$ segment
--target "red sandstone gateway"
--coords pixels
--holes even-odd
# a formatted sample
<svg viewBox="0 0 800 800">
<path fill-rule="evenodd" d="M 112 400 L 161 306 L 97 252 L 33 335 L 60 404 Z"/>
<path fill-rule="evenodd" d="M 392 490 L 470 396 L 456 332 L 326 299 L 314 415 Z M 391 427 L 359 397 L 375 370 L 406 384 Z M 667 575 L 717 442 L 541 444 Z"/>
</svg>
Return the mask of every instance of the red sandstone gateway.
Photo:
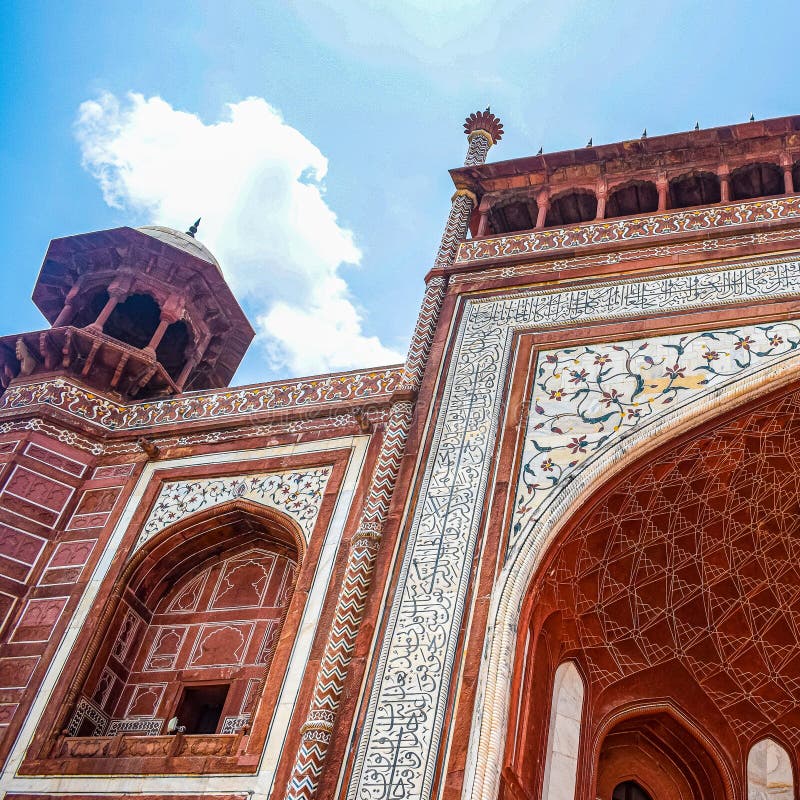
<svg viewBox="0 0 800 800">
<path fill-rule="evenodd" d="M 456 189 L 405 364 L 231 389 L 227 386 L 254 334 L 211 253 L 190 232 L 155 227 L 94 232 L 51 242 L 33 296 L 52 328 L 0 339 L 0 709 L 1 789 L 9 798 L 266 798 L 366 800 L 787 800 L 798 797 L 800 725 L 800 193 L 800 116 L 747 123 L 487 164 L 486 155 L 504 133 L 490 108 L 466 119 L 466 165 L 451 172 Z"/>
</svg>

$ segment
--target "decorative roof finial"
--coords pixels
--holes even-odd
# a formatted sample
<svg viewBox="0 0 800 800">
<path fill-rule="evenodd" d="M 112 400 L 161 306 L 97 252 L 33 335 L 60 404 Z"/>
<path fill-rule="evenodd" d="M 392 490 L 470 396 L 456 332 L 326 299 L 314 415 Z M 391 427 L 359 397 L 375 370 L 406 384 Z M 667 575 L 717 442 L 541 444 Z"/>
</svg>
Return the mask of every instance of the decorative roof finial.
<svg viewBox="0 0 800 800">
<path fill-rule="evenodd" d="M 499 142 L 503 134 L 503 126 L 499 119 L 492 113 L 489 106 L 482 112 L 476 112 L 467 117 L 464 124 L 464 131 L 469 138 L 474 134 L 481 133 L 489 138 L 492 144 Z"/>
<path fill-rule="evenodd" d="M 750 122 L 754 122 L 755 120 L 754 114 L 751 113 L 749 120 Z"/>
<path fill-rule="evenodd" d="M 186 232 L 186 234 L 193 238 L 194 238 L 198 230 L 201 219 L 202 218 L 198 218 L 190 227 Z"/>
</svg>

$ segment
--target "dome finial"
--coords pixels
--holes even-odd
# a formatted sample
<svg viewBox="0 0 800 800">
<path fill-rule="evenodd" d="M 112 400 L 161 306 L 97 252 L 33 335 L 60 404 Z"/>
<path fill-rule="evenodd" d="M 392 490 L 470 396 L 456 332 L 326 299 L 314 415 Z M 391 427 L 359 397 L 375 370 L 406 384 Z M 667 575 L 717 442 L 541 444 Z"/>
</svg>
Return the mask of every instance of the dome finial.
<svg viewBox="0 0 800 800">
<path fill-rule="evenodd" d="M 486 111 L 473 113 L 465 120 L 464 127 L 464 133 L 470 136 L 481 131 L 486 136 L 491 139 L 491 144 L 496 144 L 502 138 L 503 132 L 503 127 L 499 119 L 490 111 L 490 107 L 487 106 Z"/>
<path fill-rule="evenodd" d="M 198 218 L 190 227 L 186 232 L 186 234 L 194 238 L 198 230 L 201 219 L 202 218 Z"/>
</svg>

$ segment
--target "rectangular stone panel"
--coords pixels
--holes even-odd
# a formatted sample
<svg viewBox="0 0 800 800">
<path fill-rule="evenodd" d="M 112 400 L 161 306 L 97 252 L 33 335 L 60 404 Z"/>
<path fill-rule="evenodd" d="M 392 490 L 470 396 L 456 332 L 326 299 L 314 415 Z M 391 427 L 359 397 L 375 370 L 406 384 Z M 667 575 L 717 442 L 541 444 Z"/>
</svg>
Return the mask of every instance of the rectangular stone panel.
<svg viewBox="0 0 800 800">
<path fill-rule="evenodd" d="M 41 642 L 48 641 L 67 603 L 69 597 L 58 597 L 54 598 L 37 598 L 28 600 L 20 618 L 15 627 L 11 639 L 14 643 L 29 642 Z"/>
<path fill-rule="evenodd" d="M 36 656 L 27 656 L 0 658 L 0 686 L 4 689 L 23 689 L 27 687 L 31 677 L 37 666 L 40 658 L 37 654 Z"/>
<path fill-rule="evenodd" d="M 36 443 L 29 442 L 22 453 L 27 456 L 46 464 L 60 471 L 76 477 L 82 477 L 87 465 L 85 463 L 52 450 Z"/>
<path fill-rule="evenodd" d="M 16 466 L 3 491 L 4 496 L 8 494 L 27 501 L 57 514 L 61 513 L 74 492 L 73 487 L 32 471 L 24 467 Z"/>
</svg>

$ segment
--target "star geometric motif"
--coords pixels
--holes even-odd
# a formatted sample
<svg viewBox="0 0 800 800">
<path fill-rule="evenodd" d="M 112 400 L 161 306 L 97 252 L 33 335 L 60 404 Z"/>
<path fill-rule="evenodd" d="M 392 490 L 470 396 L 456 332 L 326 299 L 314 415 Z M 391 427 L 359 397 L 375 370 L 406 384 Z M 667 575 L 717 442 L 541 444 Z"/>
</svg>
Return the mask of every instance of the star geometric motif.
<svg viewBox="0 0 800 800">
<path fill-rule="evenodd" d="M 591 683 L 600 691 L 643 670 L 677 661 L 693 676 L 742 740 L 751 741 L 772 725 L 793 745 L 800 746 L 800 391 L 733 419 L 652 459 L 625 478 L 578 522 L 561 545 L 540 589 L 556 601 L 564 623 L 563 655 L 582 651 Z"/>
</svg>

